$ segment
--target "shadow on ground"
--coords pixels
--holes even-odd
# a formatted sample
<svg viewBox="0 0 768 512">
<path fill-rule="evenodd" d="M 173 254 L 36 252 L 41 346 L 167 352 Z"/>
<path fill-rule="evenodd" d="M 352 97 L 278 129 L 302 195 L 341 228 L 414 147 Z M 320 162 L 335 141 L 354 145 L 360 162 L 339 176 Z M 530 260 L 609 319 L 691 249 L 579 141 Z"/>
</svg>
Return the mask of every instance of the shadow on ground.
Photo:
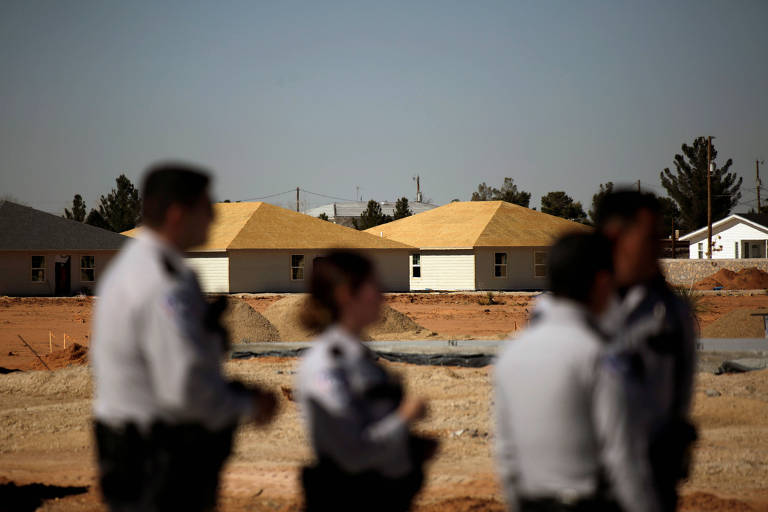
<svg viewBox="0 0 768 512">
<path fill-rule="evenodd" d="M 25 485 L 19 486 L 12 482 L 0 483 L 0 512 L 24 512 L 33 511 L 40 507 L 44 501 L 59 498 L 86 493 L 89 490 L 87 486 L 78 487 L 74 486 L 70 487 L 63 487 L 50 485 L 36 484 Z"/>
</svg>

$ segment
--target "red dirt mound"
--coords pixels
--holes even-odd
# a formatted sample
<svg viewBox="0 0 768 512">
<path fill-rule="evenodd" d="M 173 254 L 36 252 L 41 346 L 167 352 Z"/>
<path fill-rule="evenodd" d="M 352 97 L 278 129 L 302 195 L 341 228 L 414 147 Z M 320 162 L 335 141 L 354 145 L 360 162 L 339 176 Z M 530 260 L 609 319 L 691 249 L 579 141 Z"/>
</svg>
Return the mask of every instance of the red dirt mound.
<svg viewBox="0 0 768 512">
<path fill-rule="evenodd" d="M 711 290 L 717 287 L 728 290 L 747 290 L 768 289 L 768 273 L 765 272 L 755 267 L 749 267 L 736 272 L 728 269 L 721 269 L 716 273 L 698 282 L 694 285 L 694 289 L 701 290 Z"/>
<path fill-rule="evenodd" d="M 51 370 L 63 368 L 73 365 L 82 365 L 87 363 L 87 355 L 88 351 L 87 347 L 75 343 L 66 349 L 58 350 L 48 354 L 41 354 L 41 358 Z M 45 367 L 36 357 L 31 366 L 36 370 L 45 370 Z"/>
</svg>

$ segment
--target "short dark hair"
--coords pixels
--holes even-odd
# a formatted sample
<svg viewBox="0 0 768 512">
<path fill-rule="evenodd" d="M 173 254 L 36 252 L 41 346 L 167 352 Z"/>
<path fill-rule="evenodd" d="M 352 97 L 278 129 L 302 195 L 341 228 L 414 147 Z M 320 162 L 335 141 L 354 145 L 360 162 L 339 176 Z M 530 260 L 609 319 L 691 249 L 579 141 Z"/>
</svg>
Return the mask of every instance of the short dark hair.
<svg viewBox="0 0 768 512">
<path fill-rule="evenodd" d="M 205 192 L 210 182 L 210 175 L 208 171 L 200 167 L 190 164 L 178 162 L 162 162 L 152 166 L 146 171 L 142 185 L 142 222 L 151 226 L 162 225 L 167 211 L 172 204 L 181 204 L 185 206 L 193 206 Z"/>
<path fill-rule="evenodd" d="M 613 268 L 612 247 L 610 241 L 600 233 L 575 233 L 563 236 L 550 248 L 548 267 L 549 290 L 557 296 L 571 299 L 581 303 L 587 303 L 589 299 L 598 272 L 612 272 Z"/>
<path fill-rule="evenodd" d="M 658 215 L 661 211 L 661 206 L 659 201 L 653 193 L 647 192 L 640 192 L 629 189 L 621 189 L 609 193 L 602 197 L 596 205 L 595 222 L 599 231 L 606 223 L 616 220 L 630 222 L 635 219 L 638 213 L 642 210 L 647 210 Z"/>
<path fill-rule="evenodd" d="M 345 285 L 349 286 L 352 292 L 356 292 L 365 283 L 375 277 L 375 268 L 372 262 L 364 256 L 356 252 L 335 250 L 324 256 L 316 258 L 313 264 L 313 269 L 309 282 L 309 297 L 305 308 L 300 316 L 300 320 L 305 327 L 314 331 L 319 331 L 338 321 L 341 312 L 336 301 L 336 290 L 341 286 Z"/>
</svg>

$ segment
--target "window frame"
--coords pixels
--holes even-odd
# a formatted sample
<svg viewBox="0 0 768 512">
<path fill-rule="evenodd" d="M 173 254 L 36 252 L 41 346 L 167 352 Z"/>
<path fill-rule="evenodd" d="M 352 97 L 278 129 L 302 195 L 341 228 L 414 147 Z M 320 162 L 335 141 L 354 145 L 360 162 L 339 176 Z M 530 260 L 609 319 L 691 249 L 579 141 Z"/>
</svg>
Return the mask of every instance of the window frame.
<svg viewBox="0 0 768 512">
<path fill-rule="evenodd" d="M 703 259 L 703 253 L 704 255 L 703 248 L 703 242 L 699 242 L 697 245 L 698 257 L 698 259 Z"/>
<path fill-rule="evenodd" d="M 547 260 L 548 256 L 548 251 L 544 250 L 533 249 L 533 277 L 539 279 L 546 279 L 548 276 L 548 264 Z M 542 254 L 544 257 L 544 263 L 537 263 L 537 255 Z M 543 269 L 543 274 L 538 276 L 537 270 L 539 269 Z"/>
<path fill-rule="evenodd" d="M 739 259 L 739 247 L 740 243 L 741 242 L 737 241 L 735 243 L 734 241 L 734 246 L 735 254 L 734 252 L 735 258 L 735 259 Z"/>
<path fill-rule="evenodd" d="M 508 279 L 509 275 L 508 271 L 509 261 L 509 256 L 507 252 L 498 252 L 494 251 L 493 256 L 493 275 L 494 279 Z M 503 258 L 504 262 L 502 263 L 497 263 L 497 255 L 502 255 L 505 257 Z M 498 275 L 496 270 L 501 268 L 503 268 L 503 275 Z"/>
<path fill-rule="evenodd" d="M 80 255 L 80 282 L 87 283 L 94 283 L 96 279 L 96 264 L 95 255 Z M 86 258 L 91 258 L 92 263 L 91 267 L 83 267 L 83 260 Z M 92 279 L 83 279 L 84 272 L 92 271 Z"/>
<path fill-rule="evenodd" d="M 421 253 L 411 253 L 411 278 L 419 279 L 422 277 Z M 417 268 L 419 276 L 414 275 Z M 418 258 L 418 263 L 415 262 Z"/>
<path fill-rule="evenodd" d="M 37 283 L 46 283 L 46 255 L 31 255 L 30 260 L 30 282 Z M 42 258 L 42 266 L 38 267 L 34 266 L 34 258 Z M 41 279 L 35 279 L 35 271 L 41 271 Z"/>
<path fill-rule="evenodd" d="M 306 276 L 306 254 L 290 254 L 289 259 L 289 267 L 290 277 L 291 281 L 304 281 Z M 301 257 L 301 265 L 294 265 L 294 257 Z M 294 277 L 294 270 L 301 270 L 301 277 Z"/>
</svg>

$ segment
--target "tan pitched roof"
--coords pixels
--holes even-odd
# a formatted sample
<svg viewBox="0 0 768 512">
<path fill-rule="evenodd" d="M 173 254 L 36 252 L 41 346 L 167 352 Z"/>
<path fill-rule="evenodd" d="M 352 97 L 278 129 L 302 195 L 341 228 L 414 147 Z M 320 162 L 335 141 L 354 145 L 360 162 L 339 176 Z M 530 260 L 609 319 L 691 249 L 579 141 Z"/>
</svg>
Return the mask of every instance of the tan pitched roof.
<svg viewBox="0 0 768 512">
<path fill-rule="evenodd" d="M 581 224 L 502 201 L 472 201 L 450 203 L 441 207 L 368 229 L 367 232 L 377 235 L 383 234 L 384 238 L 398 241 L 418 248 L 452 248 L 542 246 L 550 246 L 558 236 L 570 231 L 584 231 L 592 229 Z"/>
<path fill-rule="evenodd" d="M 209 238 L 205 245 L 190 249 L 190 252 L 201 251 L 215 251 L 255 249 L 349 249 L 411 249 L 407 245 L 393 240 L 389 240 L 276 206 L 260 202 L 243 202 L 239 203 L 214 203 L 215 217 L 209 232 Z M 135 236 L 136 229 L 122 233 L 128 236 Z"/>
</svg>

